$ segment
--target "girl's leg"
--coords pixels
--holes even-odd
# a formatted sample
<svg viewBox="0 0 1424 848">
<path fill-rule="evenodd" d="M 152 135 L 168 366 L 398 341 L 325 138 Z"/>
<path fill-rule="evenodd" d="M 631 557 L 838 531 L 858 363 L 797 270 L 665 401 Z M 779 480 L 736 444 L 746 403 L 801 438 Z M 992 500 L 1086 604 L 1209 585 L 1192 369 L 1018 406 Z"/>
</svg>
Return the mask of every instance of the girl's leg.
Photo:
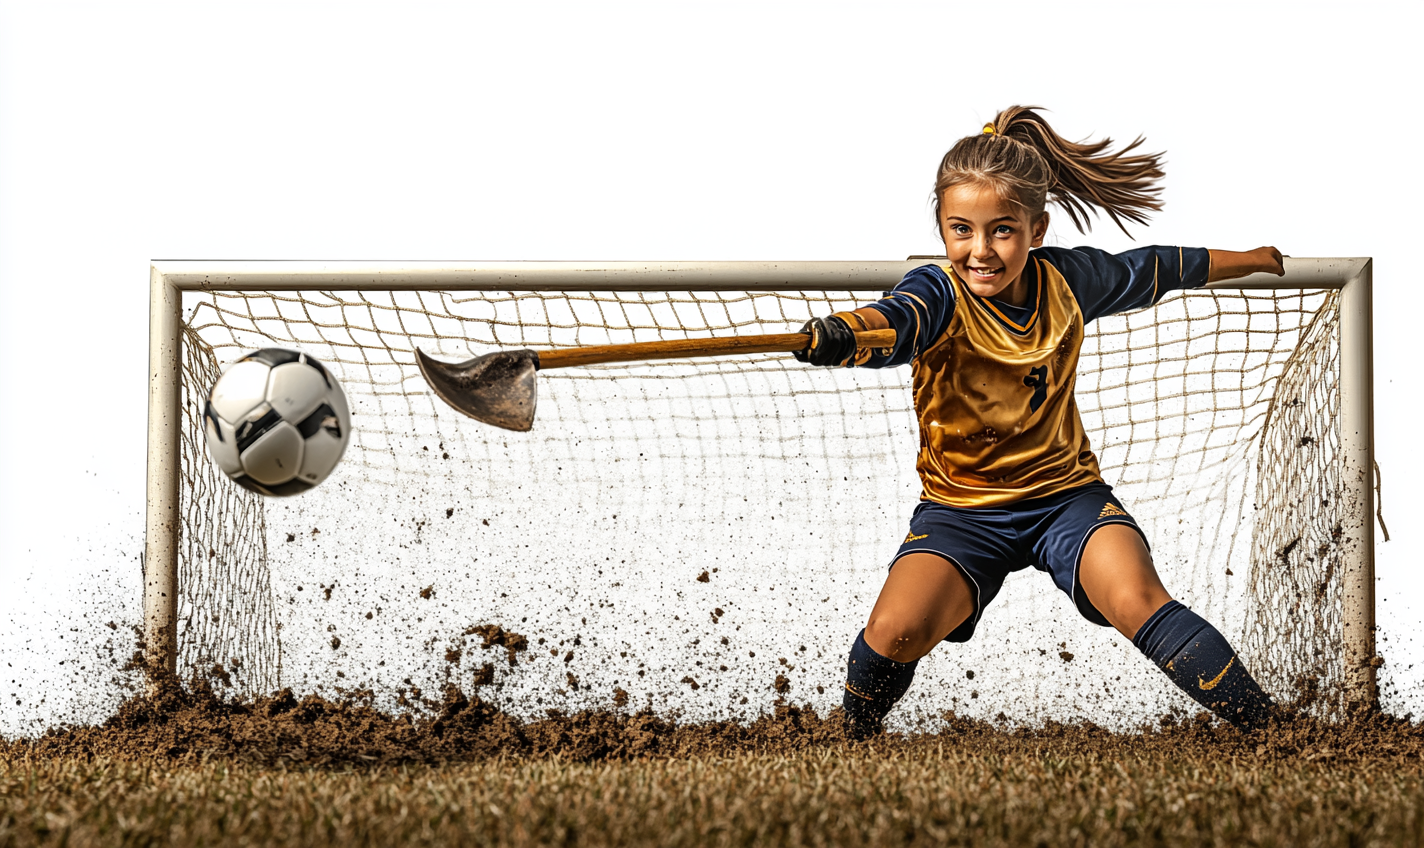
<svg viewBox="0 0 1424 848">
<path fill-rule="evenodd" d="M 893 566 L 862 633 L 857 638 L 851 650 L 843 699 L 850 733 L 862 738 L 878 731 L 883 718 L 909 687 L 917 661 L 974 613 L 974 594 L 962 573 L 946 559 L 930 553 L 915 553 L 902 556 Z"/>
<path fill-rule="evenodd" d="M 922 657 L 974 613 L 974 597 L 971 587 L 959 569 L 943 557 L 930 553 L 911 553 L 895 561 L 869 617 L 863 636 L 873 649 L 887 657 L 903 663 L 913 662 Z"/>
<path fill-rule="evenodd" d="M 1110 524 L 1100 528 L 1090 537 L 1080 564 L 1078 578 L 1090 603 L 1124 636 L 1132 641 L 1141 626 L 1161 607 L 1172 600 L 1159 578 L 1142 537 L 1133 527 L 1123 524 Z"/>
<path fill-rule="evenodd" d="M 1190 697 L 1238 727 L 1247 729 L 1264 724 L 1271 702 L 1239 660 L 1231 646 L 1216 628 L 1170 597 L 1163 586 L 1140 535 L 1131 526 L 1116 524 L 1102 527 L 1090 537 L 1079 566 L 1078 580 L 1089 601 L 1112 625 L 1165 672 L 1169 678 Z"/>
</svg>

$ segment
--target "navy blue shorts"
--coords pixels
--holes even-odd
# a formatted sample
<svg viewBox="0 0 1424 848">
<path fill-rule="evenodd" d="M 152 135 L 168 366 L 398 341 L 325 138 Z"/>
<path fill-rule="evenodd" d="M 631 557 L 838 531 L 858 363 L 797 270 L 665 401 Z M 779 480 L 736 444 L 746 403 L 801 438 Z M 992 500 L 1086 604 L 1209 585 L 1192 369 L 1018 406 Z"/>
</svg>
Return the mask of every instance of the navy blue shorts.
<svg viewBox="0 0 1424 848">
<path fill-rule="evenodd" d="M 922 500 L 911 517 L 910 532 L 891 563 L 910 553 L 927 552 L 946 558 L 964 574 L 975 596 L 972 616 L 948 635 L 945 641 L 964 642 L 971 638 L 984 609 L 1000 591 L 1008 574 L 1031 566 L 1052 575 L 1055 585 L 1069 595 L 1084 618 L 1103 626 L 1111 626 L 1104 616 L 1089 602 L 1077 577 L 1086 542 L 1097 529 L 1110 524 L 1125 524 L 1143 533 L 1106 483 L 1092 483 L 1069 490 L 996 508 L 958 508 Z"/>
</svg>

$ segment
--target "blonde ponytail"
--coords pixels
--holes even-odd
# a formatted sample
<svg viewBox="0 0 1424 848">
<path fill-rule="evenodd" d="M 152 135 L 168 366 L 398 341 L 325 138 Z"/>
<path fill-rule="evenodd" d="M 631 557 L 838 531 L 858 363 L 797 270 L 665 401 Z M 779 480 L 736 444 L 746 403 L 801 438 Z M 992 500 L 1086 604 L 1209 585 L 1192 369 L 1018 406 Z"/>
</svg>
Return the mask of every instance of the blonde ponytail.
<svg viewBox="0 0 1424 848">
<path fill-rule="evenodd" d="M 980 133 L 962 138 L 944 155 L 937 174 L 933 202 L 936 228 L 939 224 L 941 199 L 947 189 L 966 182 L 995 188 L 1003 198 L 1021 206 L 1036 220 L 1048 201 L 1061 205 L 1081 233 L 1090 229 L 1089 212 L 1103 211 L 1126 234 L 1125 220 L 1145 225 L 1149 212 L 1161 210 L 1162 153 L 1129 155 L 1144 142 L 1140 136 L 1120 151 L 1108 152 L 1112 139 L 1077 144 L 1060 137 L 1033 107 L 1013 106 L 1000 112 Z"/>
</svg>

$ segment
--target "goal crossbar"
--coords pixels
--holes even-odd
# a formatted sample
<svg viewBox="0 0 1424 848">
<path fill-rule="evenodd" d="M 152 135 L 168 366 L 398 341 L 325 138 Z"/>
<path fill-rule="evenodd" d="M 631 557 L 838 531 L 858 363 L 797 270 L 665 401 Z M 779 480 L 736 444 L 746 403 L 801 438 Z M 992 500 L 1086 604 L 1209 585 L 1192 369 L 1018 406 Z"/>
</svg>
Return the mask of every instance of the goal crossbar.
<svg viewBox="0 0 1424 848">
<path fill-rule="evenodd" d="M 888 289 L 926 257 L 903 261 L 617 261 L 470 261 L 466 262 L 153 260 L 150 275 L 150 337 L 144 597 L 145 636 L 151 660 L 172 670 L 176 668 L 180 545 L 182 292 L 384 291 L 388 290 L 570 292 L 677 291 L 835 291 L 877 293 Z M 1207 285 L 1212 289 L 1306 289 L 1339 291 L 1340 375 L 1340 482 L 1343 521 L 1340 527 L 1344 687 L 1349 700 L 1373 703 L 1377 697 L 1375 673 L 1374 522 L 1375 513 L 1372 381 L 1372 264 L 1369 258 L 1287 258 L 1283 278 L 1263 273 Z"/>
</svg>

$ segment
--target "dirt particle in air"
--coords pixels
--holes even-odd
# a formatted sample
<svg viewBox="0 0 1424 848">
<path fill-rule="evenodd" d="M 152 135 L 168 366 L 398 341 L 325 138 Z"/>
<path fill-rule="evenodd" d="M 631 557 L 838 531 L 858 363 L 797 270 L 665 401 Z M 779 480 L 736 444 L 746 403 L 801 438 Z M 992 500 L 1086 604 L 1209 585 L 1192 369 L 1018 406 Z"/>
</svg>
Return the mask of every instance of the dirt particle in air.
<svg viewBox="0 0 1424 848">
<path fill-rule="evenodd" d="M 288 543 L 294 542 L 296 538 L 296 533 L 288 533 L 286 539 Z"/>
<path fill-rule="evenodd" d="M 334 583 L 329 586 L 322 584 L 324 599 L 329 601 L 335 584 Z"/>
<path fill-rule="evenodd" d="M 1059 652 L 1059 656 L 1064 663 L 1071 662 L 1074 658 L 1074 654 L 1068 651 L 1064 650 Z"/>
<path fill-rule="evenodd" d="M 773 687 L 774 691 L 784 695 L 790 691 L 790 680 L 783 674 L 778 674 L 774 682 Z"/>
<path fill-rule="evenodd" d="M 686 676 L 679 681 L 684 684 L 688 684 L 693 691 L 700 689 L 700 685 L 695 679 L 690 676 Z"/>
<path fill-rule="evenodd" d="M 434 593 L 432 584 L 420 590 L 419 594 L 422 599 L 431 599 Z"/>
<path fill-rule="evenodd" d="M 563 662 L 566 664 L 570 663 L 574 657 L 574 650 L 570 650 L 564 655 Z"/>
<path fill-rule="evenodd" d="M 615 687 L 612 702 L 616 708 L 621 708 L 626 707 L 630 699 L 629 695 L 625 690 L 620 687 Z"/>
<path fill-rule="evenodd" d="M 517 666 L 516 653 L 528 650 L 528 639 L 520 634 L 509 631 L 496 624 L 475 625 L 467 628 L 462 635 L 479 635 L 483 641 L 481 648 L 502 647 L 506 649 L 509 666 Z"/>
<path fill-rule="evenodd" d="M 966 678 L 969 680 L 973 680 L 975 677 L 975 672 L 972 670 L 967 670 L 966 673 Z"/>
<path fill-rule="evenodd" d="M 710 582 L 710 575 L 708 571 L 703 570 L 696 579 L 699 582 L 705 583 Z"/>
<path fill-rule="evenodd" d="M 330 641 L 331 647 L 338 650 L 341 644 L 341 639 L 337 636 L 333 636 Z"/>
<path fill-rule="evenodd" d="M 451 508 L 447 508 L 446 513 L 446 518 L 448 519 L 453 517 L 454 509 L 452 506 Z"/>
<path fill-rule="evenodd" d="M 566 681 L 570 689 L 577 691 L 579 688 L 579 678 L 571 672 L 566 672 Z"/>
</svg>

